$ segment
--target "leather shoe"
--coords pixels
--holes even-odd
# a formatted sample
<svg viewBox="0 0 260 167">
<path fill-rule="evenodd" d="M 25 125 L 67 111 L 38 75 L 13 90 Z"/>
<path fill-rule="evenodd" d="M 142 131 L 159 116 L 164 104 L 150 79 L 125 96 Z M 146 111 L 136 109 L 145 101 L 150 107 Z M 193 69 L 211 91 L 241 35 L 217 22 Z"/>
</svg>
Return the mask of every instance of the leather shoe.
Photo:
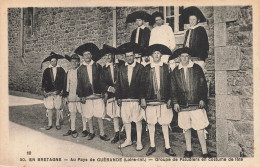
<svg viewBox="0 0 260 167">
<path fill-rule="evenodd" d="M 193 152 L 191 151 L 187 151 L 187 149 L 184 153 L 184 157 L 187 158 L 191 158 L 193 156 Z"/>
<path fill-rule="evenodd" d="M 83 130 L 85 131 L 82 131 L 82 137 L 84 137 L 88 136 L 89 132 L 87 130 Z"/>
<path fill-rule="evenodd" d="M 53 126 L 48 126 L 44 129 L 46 130 L 50 130 L 52 127 Z"/>
<path fill-rule="evenodd" d="M 118 149 L 127 147 L 131 145 L 132 145 L 132 141 L 126 141 L 117 147 L 120 148 Z"/>
<path fill-rule="evenodd" d="M 114 137 L 111 141 L 112 144 L 114 144 L 118 142 L 119 140 L 119 132 L 116 132 Z"/>
<path fill-rule="evenodd" d="M 61 126 L 60 125 L 56 125 L 56 129 L 59 130 L 61 129 Z"/>
<path fill-rule="evenodd" d="M 212 156 L 208 153 L 204 154 L 201 156 L 204 158 L 212 158 Z"/>
<path fill-rule="evenodd" d="M 152 155 L 155 151 L 156 153 L 156 147 L 149 147 L 149 148 L 146 154 L 147 156 Z"/>
<path fill-rule="evenodd" d="M 110 139 L 105 133 L 102 137 L 100 134 L 100 139 L 105 141 L 109 141 Z"/>
<path fill-rule="evenodd" d="M 62 135 L 64 136 L 68 136 L 72 134 L 72 130 L 68 130 L 68 132 Z"/>
<path fill-rule="evenodd" d="M 86 139 L 91 140 L 95 137 L 95 134 L 93 133 L 89 133 L 88 138 Z"/>
<path fill-rule="evenodd" d="M 166 149 L 165 147 L 165 153 L 166 153 L 171 156 L 175 156 L 177 155 L 173 152 L 172 148 L 171 148 Z"/>
</svg>

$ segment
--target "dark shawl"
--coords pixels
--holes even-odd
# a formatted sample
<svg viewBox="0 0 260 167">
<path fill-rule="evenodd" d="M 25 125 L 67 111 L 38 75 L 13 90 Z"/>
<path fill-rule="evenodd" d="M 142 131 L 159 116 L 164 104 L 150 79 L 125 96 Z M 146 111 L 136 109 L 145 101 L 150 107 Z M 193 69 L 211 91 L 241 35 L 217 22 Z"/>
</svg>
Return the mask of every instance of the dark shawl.
<svg viewBox="0 0 260 167">
<path fill-rule="evenodd" d="M 186 42 L 188 37 L 189 31 L 191 31 L 191 34 L 189 43 L 189 47 L 191 50 L 193 55 L 191 56 L 193 57 L 197 57 L 204 61 L 205 61 L 206 58 L 208 58 L 209 45 L 208 38 L 206 31 L 203 27 L 200 26 L 194 29 L 191 29 L 186 31 L 184 43 L 184 47 L 186 46 Z"/>
<path fill-rule="evenodd" d="M 138 41 L 138 45 L 142 46 L 143 47 L 147 47 L 149 45 L 150 35 L 151 32 L 149 28 L 145 27 L 144 29 L 140 28 Z M 131 38 L 131 42 L 135 43 L 136 36 L 137 30 L 136 28 L 132 33 Z"/>
</svg>

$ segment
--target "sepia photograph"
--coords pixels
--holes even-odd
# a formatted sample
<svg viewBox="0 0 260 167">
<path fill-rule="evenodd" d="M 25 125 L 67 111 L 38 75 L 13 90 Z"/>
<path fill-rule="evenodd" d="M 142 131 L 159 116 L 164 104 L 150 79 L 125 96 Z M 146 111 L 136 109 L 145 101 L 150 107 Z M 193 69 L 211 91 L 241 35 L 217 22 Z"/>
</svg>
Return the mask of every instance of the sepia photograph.
<svg viewBox="0 0 260 167">
<path fill-rule="evenodd" d="M 2 33 L 6 42 L 2 42 L 1 47 L 1 66 L 7 72 L 0 75 L 7 85 L 1 86 L 1 102 L 3 114 L 1 128 L 5 128 L 1 135 L 1 157 L 0 166 L 133 166 L 139 164 L 146 166 L 221 166 L 235 166 L 239 165 L 258 166 L 260 163 L 257 159 L 257 139 L 259 127 L 256 107 L 256 80 L 258 72 L 256 67 L 255 38 L 259 37 L 255 22 L 259 17 L 253 17 L 259 6 L 249 1 L 240 5 L 235 3 L 223 3 L 205 4 L 201 3 L 147 2 L 143 4 L 129 1 L 118 3 L 89 3 L 82 1 L 77 5 L 71 1 L 57 2 L 53 4 L 49 1 L 47 6 L 35 3 L 15 5 L 13 0 L 9 5 L 5 4 L 1 9 Z"/>
</svg>

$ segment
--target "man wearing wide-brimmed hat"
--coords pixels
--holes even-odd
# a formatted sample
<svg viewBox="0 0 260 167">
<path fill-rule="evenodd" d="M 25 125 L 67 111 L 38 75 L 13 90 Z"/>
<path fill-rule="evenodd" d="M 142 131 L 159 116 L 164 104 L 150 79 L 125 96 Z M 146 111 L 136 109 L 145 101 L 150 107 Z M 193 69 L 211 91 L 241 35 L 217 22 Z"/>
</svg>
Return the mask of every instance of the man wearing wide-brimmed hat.
<svg viewBox="0 0 260 167">
<path fill-rule="evenodd" d="M 46 62 L 50 62 L 49 67 L 44 70 L 42 80 L 42 88 L 44 96 L 44 104 L 47 109 L 46 116 L 47 114 L 48 120 L 48 126 L 44 129 L 48 130 L 52 128 L 52 119 L 53 111 L 56 110 L 56 129 L 59 130 L 61 129 L 60 123 L 60 119 L 62 116 L 62 99 L 64 83 L 65 76 L 65 72 L 63 68 L 59 65 L 57 65 L 58 58 L 59 59 L 65 58 L 64 57 L 53 52 L 51 52 L 50 56 L 45 59 L 44 59 L 42 63 Z"/>
<path fill-rule="evenodd" d="M 156 151 L 155 142 L 155 124 L 158 123 L 162 126 L 163 135 L 165 143 L 165 151 L 168 155 L 172 156 L 176 156 L 171 147 L 170 148 L 169 136 L 169 132 L 168 128 L 171 122 L 173 117 L 173 113 L 171 109 L 170 88 L 170 76 L 169 69 L 168 65 L 161 61 L 162 54 L 166 54 L 171 52 L 169 48 L 163 45 L 159 44 L 155 44 L 148 47 L 147 49 L 149 53 L 147 54 L 152 55 L 153 62 L 145 67 L 144 80 L 145 99 L 142 99 L 141 107 L 144 109 L 142 113 L 143 117 L 147 121 L 148 125 L 150 140 L 150 146 L 146 154 L 148 156 L 152 154 Z"/>
<path fill-rule="evenodd" d="M 70 60 L 71 68 L 67 73 L 64 86 L 64 94 L 65 100 L 68 105 L 68 107 L 70 114 L 70 128 L 67 133 L 66 133 L 62 136 L 74 135 L 72 134 L 77 134 L 77 132 L 75 128 L 76 117 L 76 113 L 78 112 L 81 114 L 82 118 L 83 129 L 82 134 L 83 137 L 86 137 L 88 134 L 89 133 L 86 128 L 86 119 L 83 114 L 82 111 L 82 105 L 80 99 L 76 93 L 77 87 L 77 69 L 79 68 L 80 64 L 80 58 L 77 54 L 73 54 L 71 57 L 66 55 L 65 56 L 65 57 L 69 62 Z"/>
<path fill-rule="evenodd" d="M 192 6 L 184 9 L 182 14 L 180 18 L 181 19 L 183 20 L 184 24 L 188 24 L 190 25 L 188 30 L 186 31 L 185 36 L 183 47 L 187 47 L 191 49 L 193 55 L 191 55 L 194 62 L 200 65 L 205 72 L 205 59 L 208 58 L 209 45 L 208 38 L 205 28 L 200 25 L 199 23 L 206 22 L 206 19 L 200 10 L 196 7 Z"/>
<path fill-rule="evenodd" d="M 154 12 L 152 15 L 153 19 L 153 22 L 155 22 L 155 27 L 152 29 L 150 38 L 149 45 L 157 44 L 161 44 L 166 46 L 173 52 L 174 49 L 176 44 L 175 43 L 175 37 L 172 29 L 169 25 L 165 24 L 164 23 L 164 18 L 162 14 L 163 13 L 158 12 Z M 167 63 L 168 59 L 170 55 L 163 55 L 162 57 L 162 61 L 166 63 Z"/>
<path fill-rule="evenodd" d="M 120 109 L 116 102 L 115 97 L 115 87 L 117 80 L 117 74 L 121 63 L 115 63 L 115 54 L 117 53 L 117 49 L 108 45 L 104 44 L 102 49 L 101 49 L 99 54 L 102 58 L 104 56 L 106 59 L 106 64 L 103 66 L 102 71 L 101 80 L 103 87 L 103 91 L 105 94 L 106 111 L 107 115 L 114 119 L 113 120 L 115 135 L 111 142 L 113 144 L 118 142 L 120 137 L 119 136 L 119 127 Z"/>
<path fill-rule="evenodd" d="M 102 87 L 100 77 L 101 79 L 101 75 L 102 67 L 95 61 L 98 61 L 100 57 L 98 55 L 99 49 L 95 44 L 91 43 L 87 43 L 78 47 L 75 51 L 76 54 L 83 56 L 84 61 L 80 67 L 78 68 L 77 73 L 78 80 L 76 94 L 80 97 L 82 104 L 83 115 L 87 118 L 89 129 L 88 140 L 92 140 L 95 136 L 93 126 L 93 117 L 96 117 L 98 121 L 100 133 L 100 139 L 107 141 L 111 139 L 107 136 L 104 132 L 103 118 L 105 114 L 105 106 L 104 101 L 101 95 L 102 91 Z"/>
<path fill-rule="evenodd" d="M 143 98 L 143 89 L 142 80 L 144 67 L 140 64 L 136 62 L 134 54 L 138 45 L 134 43 L 129 43 L 123 47 L 119 47 L 125 54 L 125 59 L 126 63 L 120 67 L 117 80 L 116 87 L 116 96 L 117 102 L 121 109 L 121 115 L 125 129 L 126 133 L 126 139 L 123 144 L 120 145 L 119 148 L 123 148 L 132 145 L 131 136 L 131 122 L 135 122 L 136 124 L 137 137 L 136 150 L 139 151 L 143 149 L 143 146 L 141 142 L 142 126 L 142 120 L 141 109 L 139 103 L 141 98 Z"/>
<path fill-rule="evenodd" d="M 210 157 L 210 154 L 208 154 L 206 143 L 206 133 L 207 133 L 205 129 L 209 124 L 205 108 L 205 104 L 207 100 L 207 90 L 208 92 L 205 76 L 201 67 L 197 64 L 191 61 L 191 52 L 189 48 L 183 48 L 177 51 L 180 57 L 180 64 L 176 67 L 171 74 L 171 94 L 172 102 L 174 105 L 174 109 L 178 114 L 178 123 L 179 127 L 183 129 L 184 134 L 186 142 L 186 150 L 184 153 L 184 157 L 191 157 L 193 154 L 191 146 L 191 128 L 197 131 L 198 136 L 202 149 L 203 157 Z"/>
<path fill-rule="evenodd" d="M 151 15 L 143 11 L 136 11 L 138 12 L 134 12 L 128 15 L 126 19 L 126 23 L 130 23 L 134 22 L 136 23 L 138 27 L 134 30 L 133 31 L 131 35 L 131 42 L 136 43 L 141 46 L 143 47 L 147 47 L 149 44 L 150 34 L 151 32 L 149 28 L 145 27 L 144 22 L 150 22 L 151 20 Z"/>
</svg>

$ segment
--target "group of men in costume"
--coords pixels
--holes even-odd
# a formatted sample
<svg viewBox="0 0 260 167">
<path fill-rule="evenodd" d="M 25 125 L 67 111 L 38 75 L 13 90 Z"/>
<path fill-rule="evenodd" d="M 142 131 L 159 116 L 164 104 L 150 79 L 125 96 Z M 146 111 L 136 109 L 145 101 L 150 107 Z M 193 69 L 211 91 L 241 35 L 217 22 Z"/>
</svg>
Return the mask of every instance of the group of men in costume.
<svg viewBox="0 0 260 167">
<path fill-rule="evenodd" d="M 178 113 L 178 125 L 183 129 L 185 136 L 187 149 L 183 155 L 190 158 L 193 154 L 191 146 L 191 128 L 196 129 L 202 149 L 203 157 L 210 157 L 207 150 L 205 136 L 205 129 L 209 124 L 206 113 L 205 107 L 207 99 L 207 85 L 204 73 L 202 67 L 191 60 L 191 56 L 199 56 L 196 60 L 203 61 L 207 58 L 206 54 L 198 49 L 191 48 L 197 46 L 199 38 L 196 32 L 202 33 L 206 30 L 196 30 L 203 28 L 197 25 L 199 21 L 197 15 L 193 14 L 188 17 L 191 21 L 195 18 L 196 24 L 189 29 L 186 34 L 183 48 L 175 50 L 175 38 L 172 29 L 167 25 L 163 25 L 163 15 L 156 11 L 152 16 L 157 26 L 151 30 L 143 25 L 147 18 L 143 15 L 138 15 L 135 17 L 138 28 L 133 31 L 130 42 L 115 48 L 105 45 L 100 51 L 94 43 L 87 43 L 78 47 L 72 56 L 65 56 L 71 63 L 71 68 L 66 75 L 64 70 L 57 65 L 57 60 L 63 57 L 54 53 L 43 62 L 50 61 L 50 66 L 44 71 L 43 76 L 42 86 L 44 93 L 44 103 L 47 109 L 48 123 L 46 130 L 52 129 L 52 114 L 53 110 L 57 110 L 56 129 L 61 129 L 58 118 L 62 117 L 62 96 L 63 96 L 70 112 L 71 125 L 69 131 L 63 136 L 66 136 L 77 133 L 75 126 L 76 115 L 77 111 L 81 114 L 83 126 L 82 136 L 92 140 L 95 136 L 93 128 L 93 117 L 97 118 L 100 133 L 99 135 L 102 140 L 107 141 L 111 140 L 104 131 L 103 119 L 108 116 L 113 119 L 114 130 L 115 134 L 110 143 L 117 143 L 120 139 L 120 127 L 119 123 L 121 117 L 126 134 L 125 141 L 118 148 L 124 148 L 133 144 L 131 136 L 131 131 L 135 130 L 131 128 L 131 123 L 134 122 L 136 126 L 136 148 L 137 152 L 143 149 L 142 140 L 142 131 L 143 127 L 142 120 L 145 120 L 149 132 L 150 146 L 146 153 L 147 157 L 156 151 L 155 136 L 155 126 L 157 123 L 161 125 L 165 144 L 165 153 L 171 156 L 176 156 L 170 145 L 169 136 L 169 126 L 174 116 L 173 109 Z M 180 64 L 170 71 L 168 62 L 170 60 L 180 59 Z M 116 62 L 115 54 L 125 54 L 125 62 L 122 61 Z M 106 64 L 102 67 L 96 62 L 102 57 L 106 57 Z M 138 62 L 136 58 L 137 52 L 143 56 L 142 62 Z M 89 131 L 87 131 L 86 122 L 88 123 Z M 83 61 L 80 64 L 80 55 Z M 145 48 L 141 52 L 139 48 Z"/>
</svg>

